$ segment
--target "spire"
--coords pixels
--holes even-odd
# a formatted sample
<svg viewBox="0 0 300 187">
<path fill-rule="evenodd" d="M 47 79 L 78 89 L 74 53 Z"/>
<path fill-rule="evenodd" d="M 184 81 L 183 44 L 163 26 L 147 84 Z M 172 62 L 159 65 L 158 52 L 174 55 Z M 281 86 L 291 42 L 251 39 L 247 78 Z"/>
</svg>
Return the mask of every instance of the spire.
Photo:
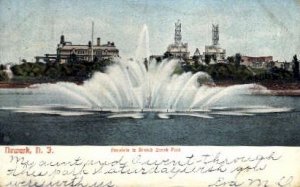
<svg viewBox="0 0 300 187">
<path fill-rule="evenodd" d="M 198 56 L 197 57 L 201 56 L 200 52 L 198 48 L 197 47 L 195 53 L 194 51 L 194 56 Z"/>
<path fill-rule="evenodd" d="M 180 43 L 181 45 L 181 38 L 182 40 L 181 31 L 181 24 L 179 19 L 175 24 L 175 39 L 174 37 L 175 41 L 175 44 L 179 45 Z"/>
</svg>

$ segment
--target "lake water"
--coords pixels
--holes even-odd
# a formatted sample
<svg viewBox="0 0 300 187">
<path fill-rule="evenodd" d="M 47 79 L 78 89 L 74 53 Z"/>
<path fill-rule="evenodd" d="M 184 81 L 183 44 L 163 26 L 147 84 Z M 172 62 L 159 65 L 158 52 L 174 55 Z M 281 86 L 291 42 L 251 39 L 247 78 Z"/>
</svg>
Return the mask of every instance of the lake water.
<svg viewBox="0 0 300 187">
<path fill-rule="evenodd" d="M 192 110 L 188 111 L 173 112 L 169 110 L 154 111 L 140 110 L 126 110 L 110 112 L 99 109 L 85 107 L 76 102 L 70 103 L 67 98 L 58 95 L 53 96 L 43 93 L 33 93 L 33 89 L 0 89 L 0 144 L 57 145 L 255 145 L 300 146 L 300 97 L 245 95 L 237 95 L 233 97 L 223 98 L 208 110 L 196 111 Z"/>
</svg>

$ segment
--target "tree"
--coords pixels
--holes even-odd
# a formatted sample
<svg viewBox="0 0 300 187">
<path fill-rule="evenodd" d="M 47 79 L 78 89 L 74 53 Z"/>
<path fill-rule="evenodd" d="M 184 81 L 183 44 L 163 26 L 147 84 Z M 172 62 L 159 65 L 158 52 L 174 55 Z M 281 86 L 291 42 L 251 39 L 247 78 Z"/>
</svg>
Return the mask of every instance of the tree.
<svg viewBox="0 0 300 187">
<path fill-rule="evenodd" d="M 211 59 L 211 55 L 207 55 L 206 53 L 205 58 L 206 59 L 204 59 L 206 64 L 208 65 L 210 63 Z"/>
<path fill-rule="evenodd" d="M 267 63 L 266 67 L 269 69 L 273 69 L 272 68 L 276 67 L 275 64 L 275 62 L 273 61 L 269 61 L 271 62 Z M 284 68 L 282 67 L 281 67 L 282 69 Z"/>
<path fill-rule="evenodd" d="M 217 58 L 216 54 L 213 54 L 212 57 L 213 61 L 216 62 L 217 62 Z"/>
<path fill-rule="evenodd" d="M 228 63 L 233 64 L 234 64 L 234 60 L 235 60 L 234 56 L 231 56 L 227 57 L 227 59 Z"/>
<path fill-rule="evenodd" d="M 169 58 L 174 56 L 171 54 L 171 53 L 167 51 L 167 52 L 164 53 L 163 58 L 164 59 Z"/>
<path fill-rule="evenodd" d="M 294 77 L 295 79 L 299 79 L 299 62 L 297 58 L 297 55 L 294 55 L 293 58 L 293 71 Z"/>
<path fill-rule="evenodd" d="M 195 64 L 197 62 L 198 63 L 200 59 L 200 56 L 193 56 L 192 58 Z"/>
<path fill-rule="evenodd" d="M 194 67 L 197 69 L 199 67 L 199 63 L 200 57 L 198 56 L 193 56 Z"/>
<path fill-rule="evenodd" d="M 70 62 L 72 63 L 76 63 L 78 60 L 77 55 L 74 53 L 73 52 L 70 56 Z"/>
<path fill-rule="evenodd" d="M 99 59 L 97 56 L 94 56 L 93 62 L 96 63 L 100 60 Z"/>
<path fill-rule="evenodd" d="M 5 81 L 9 80 L 9 78 L 6 72 L 2 71 L 0 71 L 0 81 Z"/>
<path fill-rule="evenodd" d="M 235 56 L 235 65 L 238 66 L 240 65 L 241 61 L 241 54 L 240 53 L 236 53 Z"/>
<path fill-rule="evenodd" d="M 157 57 L 155 58 L 156 62 L 161 62 L 162 61 L 162 57 Z"/>
</svg>

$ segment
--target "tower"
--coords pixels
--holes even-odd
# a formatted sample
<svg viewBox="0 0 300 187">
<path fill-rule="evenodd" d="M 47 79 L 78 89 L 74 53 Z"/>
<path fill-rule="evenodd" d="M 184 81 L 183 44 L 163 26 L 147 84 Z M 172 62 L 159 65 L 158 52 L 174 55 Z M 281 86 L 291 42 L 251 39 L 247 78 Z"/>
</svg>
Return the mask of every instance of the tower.
<svg viewBox="0 0 300 187">
<path fill-rule="evenodd" d="M 64 35 L 61 35 L 60 40 L 60 44 L 64 45 L 65 41 Z"/>
<path fill-rule="evenodd" d="M 219 26 L 218 25 L 214 25 L 213 23 L 212 28 L 212 41 L 213 45 L 218 45 L 219 43 Z"/>
<path fill-rule="evenodd" d="M 176 46 L 177 45 L 181 44 L 181 38 L 182 40 L 181 31 L 181 24 L 179 19 L 176 24 L 175 22 L 175 39 L 174 37 L 175 41 Z"/>
</svg>

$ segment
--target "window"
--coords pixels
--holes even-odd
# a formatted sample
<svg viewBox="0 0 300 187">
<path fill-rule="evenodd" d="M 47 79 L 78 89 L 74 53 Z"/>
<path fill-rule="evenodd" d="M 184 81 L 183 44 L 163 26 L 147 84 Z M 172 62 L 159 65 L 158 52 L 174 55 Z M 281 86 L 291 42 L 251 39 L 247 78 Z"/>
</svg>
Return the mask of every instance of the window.
<svg viewBox="0 0 300 187">
<path fill-rule="evenodd" d="M 77 50 L 77 54 L 85 54 L 85 51 L 83 50 Z"/>
</svg>

